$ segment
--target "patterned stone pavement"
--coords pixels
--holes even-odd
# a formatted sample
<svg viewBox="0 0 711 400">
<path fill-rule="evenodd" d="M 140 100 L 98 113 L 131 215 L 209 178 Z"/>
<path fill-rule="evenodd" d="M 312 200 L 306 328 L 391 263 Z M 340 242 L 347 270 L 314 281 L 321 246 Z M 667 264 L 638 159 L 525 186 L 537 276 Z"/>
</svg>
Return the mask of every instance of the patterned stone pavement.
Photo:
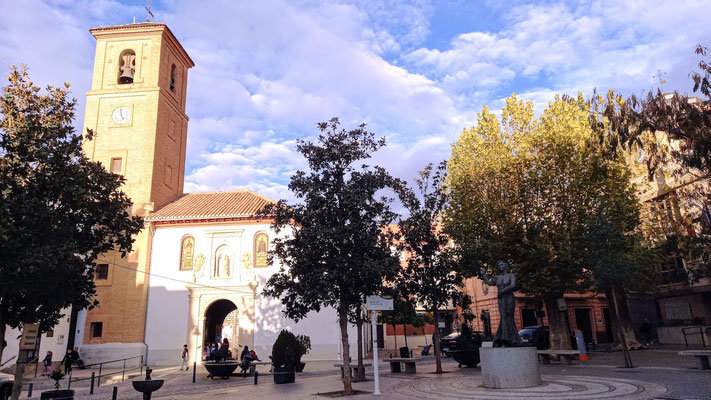
<svg viewBox="0 0 711 400">
<path fill-rule="evenodd" d="M 437 379 L 423 379 L 399 384 L 393 387 L 393 392 L 400 396 L 411 398 L 432 399 L 444 397 L 454 399 L 538 399 L 542 400 L 553 399 L 649 399 L 667 394 L 667 388 L 659 384 L 626 379 L 579 376 L 543 375 L 543 386 L 520 389 L 496 390 L 482 387 L 480 376 L 456 376 Z"/>
</svg>

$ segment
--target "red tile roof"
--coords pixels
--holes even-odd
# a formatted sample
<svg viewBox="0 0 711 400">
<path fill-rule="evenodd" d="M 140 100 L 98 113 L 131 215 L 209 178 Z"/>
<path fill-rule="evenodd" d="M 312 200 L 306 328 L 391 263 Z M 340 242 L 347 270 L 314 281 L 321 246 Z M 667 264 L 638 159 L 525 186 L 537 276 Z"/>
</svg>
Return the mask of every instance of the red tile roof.
<svg viewBox="0 0 711 400">
<path fill-rule="evenodd" d="M 184 195 L 150 215 L 146 220 L 153 221 L 217 218 L 252 217 L 265 205 L 275 201 L 248 190 L 239 191 L 190 193 Z"/>
</svg>

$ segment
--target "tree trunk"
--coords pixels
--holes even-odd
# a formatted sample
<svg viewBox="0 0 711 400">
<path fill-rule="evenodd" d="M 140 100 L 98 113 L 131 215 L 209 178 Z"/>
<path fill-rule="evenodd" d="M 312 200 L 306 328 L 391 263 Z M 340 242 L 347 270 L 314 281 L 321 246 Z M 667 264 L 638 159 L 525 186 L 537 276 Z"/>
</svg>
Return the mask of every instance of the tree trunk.
<svg viewBox="0 0 711 400">
<path fill-rule="evenodd" d="M 19 355 L 18 351 L 18 359 L 16 365 L 14 376 L 14 380 L 11 399 L 14 400 L 19 400 L 20 394 L 21 394 L 22 384 L 23 379 L 25 370 L 25 362 L 20 362 Z"/>
<path fill-rule="evenodd" d="M 407 339 L 407 330 L 406 332 L 407 325 L 405 324 L 403 324 L 404 337 L 405 343 L 405 347 L 409 347 Z"/>
<path fill-rule="evenodd" d="M 619 314 L 619 321 L 614 310 L 612 291 L 606 292 L 607 301 L 611 311 L 611 327 L 613 334 L 613 351 L 622 351 L 622 342 L 620 332 L 620 322 L 625 341 L 629 350 L 640 349 L 644 347 L 637 341 L 631 321 L 631 315 L 629 309 L 626 295 L 623 290 L 618 289 L 616 292 L 617 303 Z"/>
<path fill-rule="evenodd" d="M 570 333 L 568 325 L 568 316 L 567 311 L 559 311 L 557 301 L 558 296 L 549 296 L 544 298 L 544 302 L 546 306 L 548 318 L 548 322 L 550 327 L 550 348 L 554 350 L 572 350 L 572 345 L 570 341 Z"/>
<path fill-rule="evenodd" d="M 358 382 L 366 380 L 365 375 L 363 364 L 363 336 L 362 332 L 363 320 L 360 309 L 357 314 L 357 330 L 358 361 L 358 370 L 356 374 L 355 381 Z"/>
<path fill-rule="evenodd" d="M 350 352 L 347 328 L 348 328 L 348 309 L 346 304 L 341 304 L 339 308 L 339 323 L 341 332 L 343 364 L 343 377 L 344 395 L 352 395 L 352 384 L 350 374 Z"/>
<path fill-rule="evenodd" d="M 392 324 L 393 328 L 394 336 L 394 341 L 395 349 L 398 350 L 397 340 L 396 325 L 397 324 Z"/>
<path fill-rule="evenodd" d="M 6 330 L 7 327 L 2 317 L 2 313 L 0 310 L 0 362 L 2 362 L 2 358 L 4 350 L 4 349 L 7 345 L 7 343 L 4 338 L 5 338 Z"/>
<path fill-rule="evenodd" d="M 441 346 L 440 339 L 440 334 L 438 324 L 438 311 L 433 309 L 434 323 L 434 346 L 436 362 L 436 373 L 439 374 L 443 373 L 441 359 L 440 344 Z"/>
</svg>

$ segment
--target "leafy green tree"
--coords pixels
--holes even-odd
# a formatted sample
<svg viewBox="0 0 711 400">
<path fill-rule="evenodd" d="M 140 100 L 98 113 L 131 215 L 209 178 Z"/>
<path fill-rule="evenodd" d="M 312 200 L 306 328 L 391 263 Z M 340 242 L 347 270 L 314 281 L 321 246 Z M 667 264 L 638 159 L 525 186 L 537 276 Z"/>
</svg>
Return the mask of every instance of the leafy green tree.
<svg viewBox="0 0 711 400">
<path fill-rule="evenodd" d="M 497 259 L 512 260 L 519 290 L 543 301 L 548 311 L 548 320 L 551 327 L 551 348 L 570 349 L 567 313 L 558 311 L 557 300 L 567 292 L 585 293 L 594 287 L 595 272 L 590 268 L 591 248 L 598 237 L 590 234 L 594 221 L 608 223 L 610 218 L 620 218 L 611 211 L 623 202 L 626 221 L 638 221 L 638 210 L 624 162 L 618 158 L 608 159 L 602 151 L 590 123 L 588 106 L 581 96 L 577 98 L 556 98 L 538 119 L 534 118 L 532 105 L 513 96 L 506 101 L 500 120 L 485 108 L 479 117 L 477 126 L 464 132 L 453 148 L 449 183 L 453 198 L 446 221 L 448 229 L 457 244 L 463 247 L 462 256 L 469 268 L 464 275 L 475 276 L 477 268 L 493 266 Z M 631 223 L 620 227 L 626 233 L 636 225 Z"/>
<path fill-rule="evenodd" d="M 447 174 L 447 167 L 445 161 L 436 167 L 430 164 L 420 173 L 420 178 L 416 180 L 421 200 L 413 195 L 403 196 L 403 203 L 409 212 L 409 217 L 399 222 L 401 236 L 400 247 L 408 256 L 406 268 L 401 269 L 397 281 L 411 296 L 412 301 L 432 313 L 435 321 L 437 321 L 439 312 L 446 307 L 460 305 L 462 309 L 469 309 L 471 300 L 461 289 L 464 285 L 463 275 L 458 273 L 459 259 L 449 236 L 445 233 L 441 221 L 449 201 L 449 195 L 444 184 Z M 434 345 L 436 361 L 436 373 L 442 373 L 440 341 L 440 329 L 435 325 L 434 334 Z"/>
<path fill-rule="evenodd" d="M 307 161 L 311 171 L 298 171 L 292 176 L 289 188 L 300 202 L 289 205 L 283 200 L 265 207 L 261 212 L 274 218 L 273 228 L 282 235 L 274 241 L 274 247 L 269 256 L 270 264 L 276 259 L 281 260 L 282 268 L 268 280 L 264 294 L 281 299 L 287 317 L 298 321 L 310 311 L 332 306 L 337 311 L 341 333 L 344 364 L 349 365 L 350 353 L 347 326 L 350 312 L 362 306 L 364 295 L 379 293 L 385 280 L 391 280 L 400 268 L 398 257 L 391 252 L 389 239 L 382 228 L 394 220 L 396 215 L 390 209 L 391 199 L 379 195 L 381 190 L 389 188 L 396 189 L 402 185 L 382 168 L 356 164 L 369 157 L 372 153 L 385 145 L 384 138 L 378 139 L 362 125 L 356 129 L 348 131 L 339 128 L 339 121 L 335 118 L 328 122 L 318 123 L 321 132 L 316 143 L 299 141 L 297 148 Z M 343 378 L 344 394 L 352 393 L 350 374 L 346 373 Z"/>
<path fill-rule="evenodd" d="M 410 300 L 402 297 L 394 296 L 393 309 L 392 311 L 383 311 L 378 315 L 378 320 L 381 324 L 390 325 L 393 327 L 393 332 L 396 332 L 396 325 L 402 325 L 404 334 L 405 347 L 409 347 L 407 341 L 407 325 L 410 325 L 414 327 L 421 327 L 425 325 L 425 317 L 417 313 L 415 307 Z M 398 348 L 397 343 L 397 336 L 395 333 L 395 347 Z"/>
<path fill-rule="evenodd" d="M 82 136 L 75 133 L 72 124 L 76 102 L 68 98 L 68 83 L 64 88 L 48 87 L 44 93 L 30 81 L 26 68 L 19 70 L 12 67 L 8 85 L 3 88 L 0 100 L 0 190 L 2 204 L 0 208 L 0 252 L 3 256 L 0 272 L 0 340 L 4 338 L 6 326 L 21 328 L 27 323 L 37 323 L 43 333 L 58 323 L 62 310 L 71 306 L 81 308 L 96 306 L 94 278 L 95 259 L 104 252 L 115 250 L 125 255 L 131 249 L 132 239 L 143 227 L 142 218 L 130 215 L 131 201 L 120 189 L 124 178 L 109 172 L 99 163 L 90 161 L 82 150 Z M 19 396 L 24 363 L 18 363 L 13 397 Z M 93 132 L 87 132 L 86 140 L 91 140 Z"/>
</svg>

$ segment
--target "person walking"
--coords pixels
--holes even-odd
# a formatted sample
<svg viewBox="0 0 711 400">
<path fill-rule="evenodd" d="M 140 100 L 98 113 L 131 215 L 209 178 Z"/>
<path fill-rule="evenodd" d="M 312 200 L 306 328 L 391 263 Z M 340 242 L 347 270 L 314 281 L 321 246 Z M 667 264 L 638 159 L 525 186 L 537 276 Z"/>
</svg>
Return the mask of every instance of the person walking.
<svg viewBox="0 0 711 400">
<path fill-rule="evenodd" d="M 189 370 L 188 361 L 188 346 L 189 345 L 185 344 L 182 349 L 181 356 L 182 360 L 180 369 L 182 372 L 184 367 L 186 372 Z"/>
<path fill-rule="evenodd" d="M 43 371 L 42 376 L 50 375 L 52 372 L 52 355 L 53 355 L 52 351 L 47 351 L 47 353 L 45 357 L 42 362 L 43 364 Z"/>
<path fill-rule="evenodd" d="M 67 349 L 67 351 L 60 364 L 64 366 L 64 370 L 65 375 L 70 373 L 69 372 L 71 371 L 73 360 L 73 354 L 72 349 Z"/>
</svg>

